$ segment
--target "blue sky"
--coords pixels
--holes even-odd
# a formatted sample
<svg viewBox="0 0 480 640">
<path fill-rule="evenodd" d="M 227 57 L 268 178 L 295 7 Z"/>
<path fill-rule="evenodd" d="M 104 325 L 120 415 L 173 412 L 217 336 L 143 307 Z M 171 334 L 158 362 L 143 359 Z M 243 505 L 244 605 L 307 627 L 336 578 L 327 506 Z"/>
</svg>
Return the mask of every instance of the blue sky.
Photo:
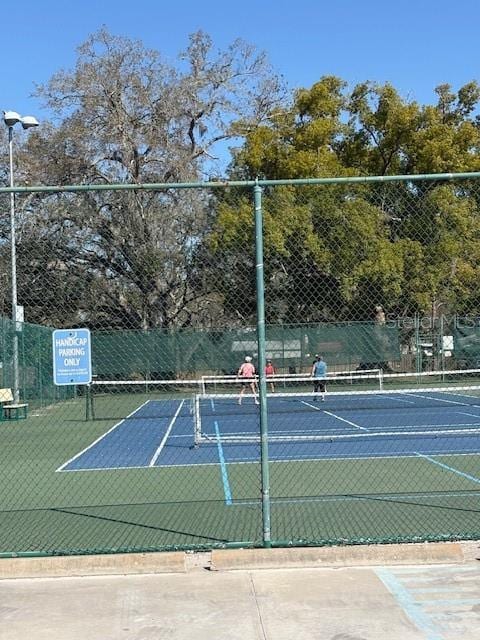
<svg viewBox="0 0 480 640">
<path fill-rule="evenodd" d="M 211 35 L 216 46 L 223 48 L 238 36 L 266 51 L 275 69 L 282 74 L 290 87 L 310 86 L 323 75 L 334 73 L 351 84 L 368 79 L 380 82 L 390 81 L 403 95 L 425 103 L 434 101 L 434 86 L 448 81 L 455 89 L 473 79 L 480 80 L 480 64 L 477 45 L 480 8 L 479 0 L 398 0 L 394 2 L 374 0 L 289 0 L 265 1 L 244 0 L 236 3 L 217 0 L 163 2 L 159 0 L 139 0 L 132 2 L 105 0 L 42 0 L 23 0 L 4 7 L 0 43 L 0 109 L 10 109 L 42 118 L 49 116 L 31 95 L 35 83 L 45 82 L 56 70 L 73 68 L 76 55 L 76 47 L 101 26 L 106 26 L 112 33 L 140 39 L 149 47 L 157 49 L 171 62 L 186 44 L 189 33 L 201 28 Z"/>
</svg>

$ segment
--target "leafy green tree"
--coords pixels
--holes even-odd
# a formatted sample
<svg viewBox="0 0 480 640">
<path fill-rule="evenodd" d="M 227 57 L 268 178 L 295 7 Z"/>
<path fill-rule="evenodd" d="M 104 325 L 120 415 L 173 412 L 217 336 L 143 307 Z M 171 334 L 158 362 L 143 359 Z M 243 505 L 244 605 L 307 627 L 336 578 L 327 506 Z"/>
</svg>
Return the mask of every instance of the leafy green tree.
<svg viewBox="0 0 480 640">
<path fill-rule="evenodd" d="M 372 319 L 375 306 L 381 303 L 393 316 L 417 313 L 437 314 L 440 308 L 453 312 L 474 303 L 478 247 L 478 187 L 429 183 L 398 182 L 394 184 L 279 187 L 264 190 L 263 198 L 267 315 L 270 322 L 290 322 L 351 319 Z M 469 83 L 453 95 L 447 85 L 437 88 L 438 104 L 428 107 L 401 98 L 392 85 L 379 86 L 369 82 L 357 85 L 349 95 L 342 80 L 325 76 L 309 90 L 298 91 L 290 108 L 273 112 L 268 122 L 249 134 L 242 149 L 236 154 L 230 175 L 237 177 L 278 179 L 329 176 L 407 174 L 411 172 L 470 171 L 478 169 L 479 128 L 474 116 L 480 98 L 477 83 Z M 238 286 L 236 253 L 250 215 L 248 204 L 233 210 L 224 202 L 219 212 L 212 238 L 221 237 L 228 254 L 223 257 L 221 282 L 227 283 L 226 290 Z M 242 290 L 241 307 L 254 296 L 253 281 L 250 289 Z"/>
</svg>

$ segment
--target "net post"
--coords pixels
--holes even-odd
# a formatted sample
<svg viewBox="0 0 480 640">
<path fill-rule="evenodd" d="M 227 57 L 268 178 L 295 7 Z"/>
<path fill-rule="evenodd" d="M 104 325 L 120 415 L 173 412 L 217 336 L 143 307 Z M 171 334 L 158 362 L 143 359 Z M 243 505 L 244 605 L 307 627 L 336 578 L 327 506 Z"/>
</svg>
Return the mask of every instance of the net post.
<svg viewBox="0 0 480 640">
<path fill-rule="evenodd" d="M 200 405 L 199 394 L 194 394 L 193 399 L 193 412 L 194 434 L 194 447 L 198 446 L 201 442 L 201 434 L 202 436 L 201 429 L 202 429 L 201 424 Z"/>
<path fill-rule="evenodd" d="M 91 384 L 87 384 L 85 387 L 85 398 L 86 402 L 85 411 L 85 421 L 89 421 L 94 419 L 93 402 L 93 394 Z"/>
<path fill-rule="evenodd" d="M 85 420 L 88 421 L 89 421 L 89 385 L 86 385 L 85 390 Z"/>
<path fill-rule="evenodd" d="M 379 378 L 379 389 L 382 390 L 383 390 L 384 386 L 383 381 L 383 377 L 384 373 L 382 368 L 380 368 L 378 372 Z"/>
<path fill-rule="evenodd" d="M 265 313 L 264 284 L 263 239 L 262 191 L 257 181 L 253 189 L 254 202 L 255 236 L 256 283 L 257 329 L 259 384 L 261 461 L 262 511 L 263 547 L 271 547 L 270 486 L 269 473 L 268 432 L 267 394 L 266 375 L 265 370 L 266 360 Z"/>
</svg>

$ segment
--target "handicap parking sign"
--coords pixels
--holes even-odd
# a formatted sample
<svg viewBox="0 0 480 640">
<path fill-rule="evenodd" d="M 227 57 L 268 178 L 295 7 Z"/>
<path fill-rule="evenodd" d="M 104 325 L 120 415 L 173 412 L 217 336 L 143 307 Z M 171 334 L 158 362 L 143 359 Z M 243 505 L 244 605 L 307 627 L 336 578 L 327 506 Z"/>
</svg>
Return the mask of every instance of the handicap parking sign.
<svg viewBox="0 0 480 640">
<path fill-rule="evenodd" d="M 54 385 L 86 384 L 90 384 L 92 379 L 91 354 L 91 339 L 89 329 L 69 329 L 67 330 L 55 330 L 52 335 L 53 345 L 53 361 Z"/>
</svg>

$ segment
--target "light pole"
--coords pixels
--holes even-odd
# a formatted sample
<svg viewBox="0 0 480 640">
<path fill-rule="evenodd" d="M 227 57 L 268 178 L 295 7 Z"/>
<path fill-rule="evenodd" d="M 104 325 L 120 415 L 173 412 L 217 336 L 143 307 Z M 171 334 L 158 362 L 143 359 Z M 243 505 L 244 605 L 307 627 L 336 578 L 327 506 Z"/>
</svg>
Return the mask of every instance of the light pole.
<svg viewBox="0 0 480 640">
<path fill-rule="evenodd" d="M 18 318 L 16 264 L 15 214 L 15 196 L 13 190 L 10 195 L 11 258 L 11 284 L 12 306 L 13 344 L 13 352 L 12 356 L 13 364 L 13 393 L 15 402 L 19 403 L 19 353 L 18 344 L 17 321 L 23 321 L 23 318 Z M 27 116 L 21 117 L 17 112 L 11 111 L 4 111 L 4 120 L 9 132 L 9 167 L 10 187 L 14 188 L 13 167 L 13 127 L 19 122 L 25 130 L 39 125 L 38 121 L 32 116 Z"/>
</svg>

